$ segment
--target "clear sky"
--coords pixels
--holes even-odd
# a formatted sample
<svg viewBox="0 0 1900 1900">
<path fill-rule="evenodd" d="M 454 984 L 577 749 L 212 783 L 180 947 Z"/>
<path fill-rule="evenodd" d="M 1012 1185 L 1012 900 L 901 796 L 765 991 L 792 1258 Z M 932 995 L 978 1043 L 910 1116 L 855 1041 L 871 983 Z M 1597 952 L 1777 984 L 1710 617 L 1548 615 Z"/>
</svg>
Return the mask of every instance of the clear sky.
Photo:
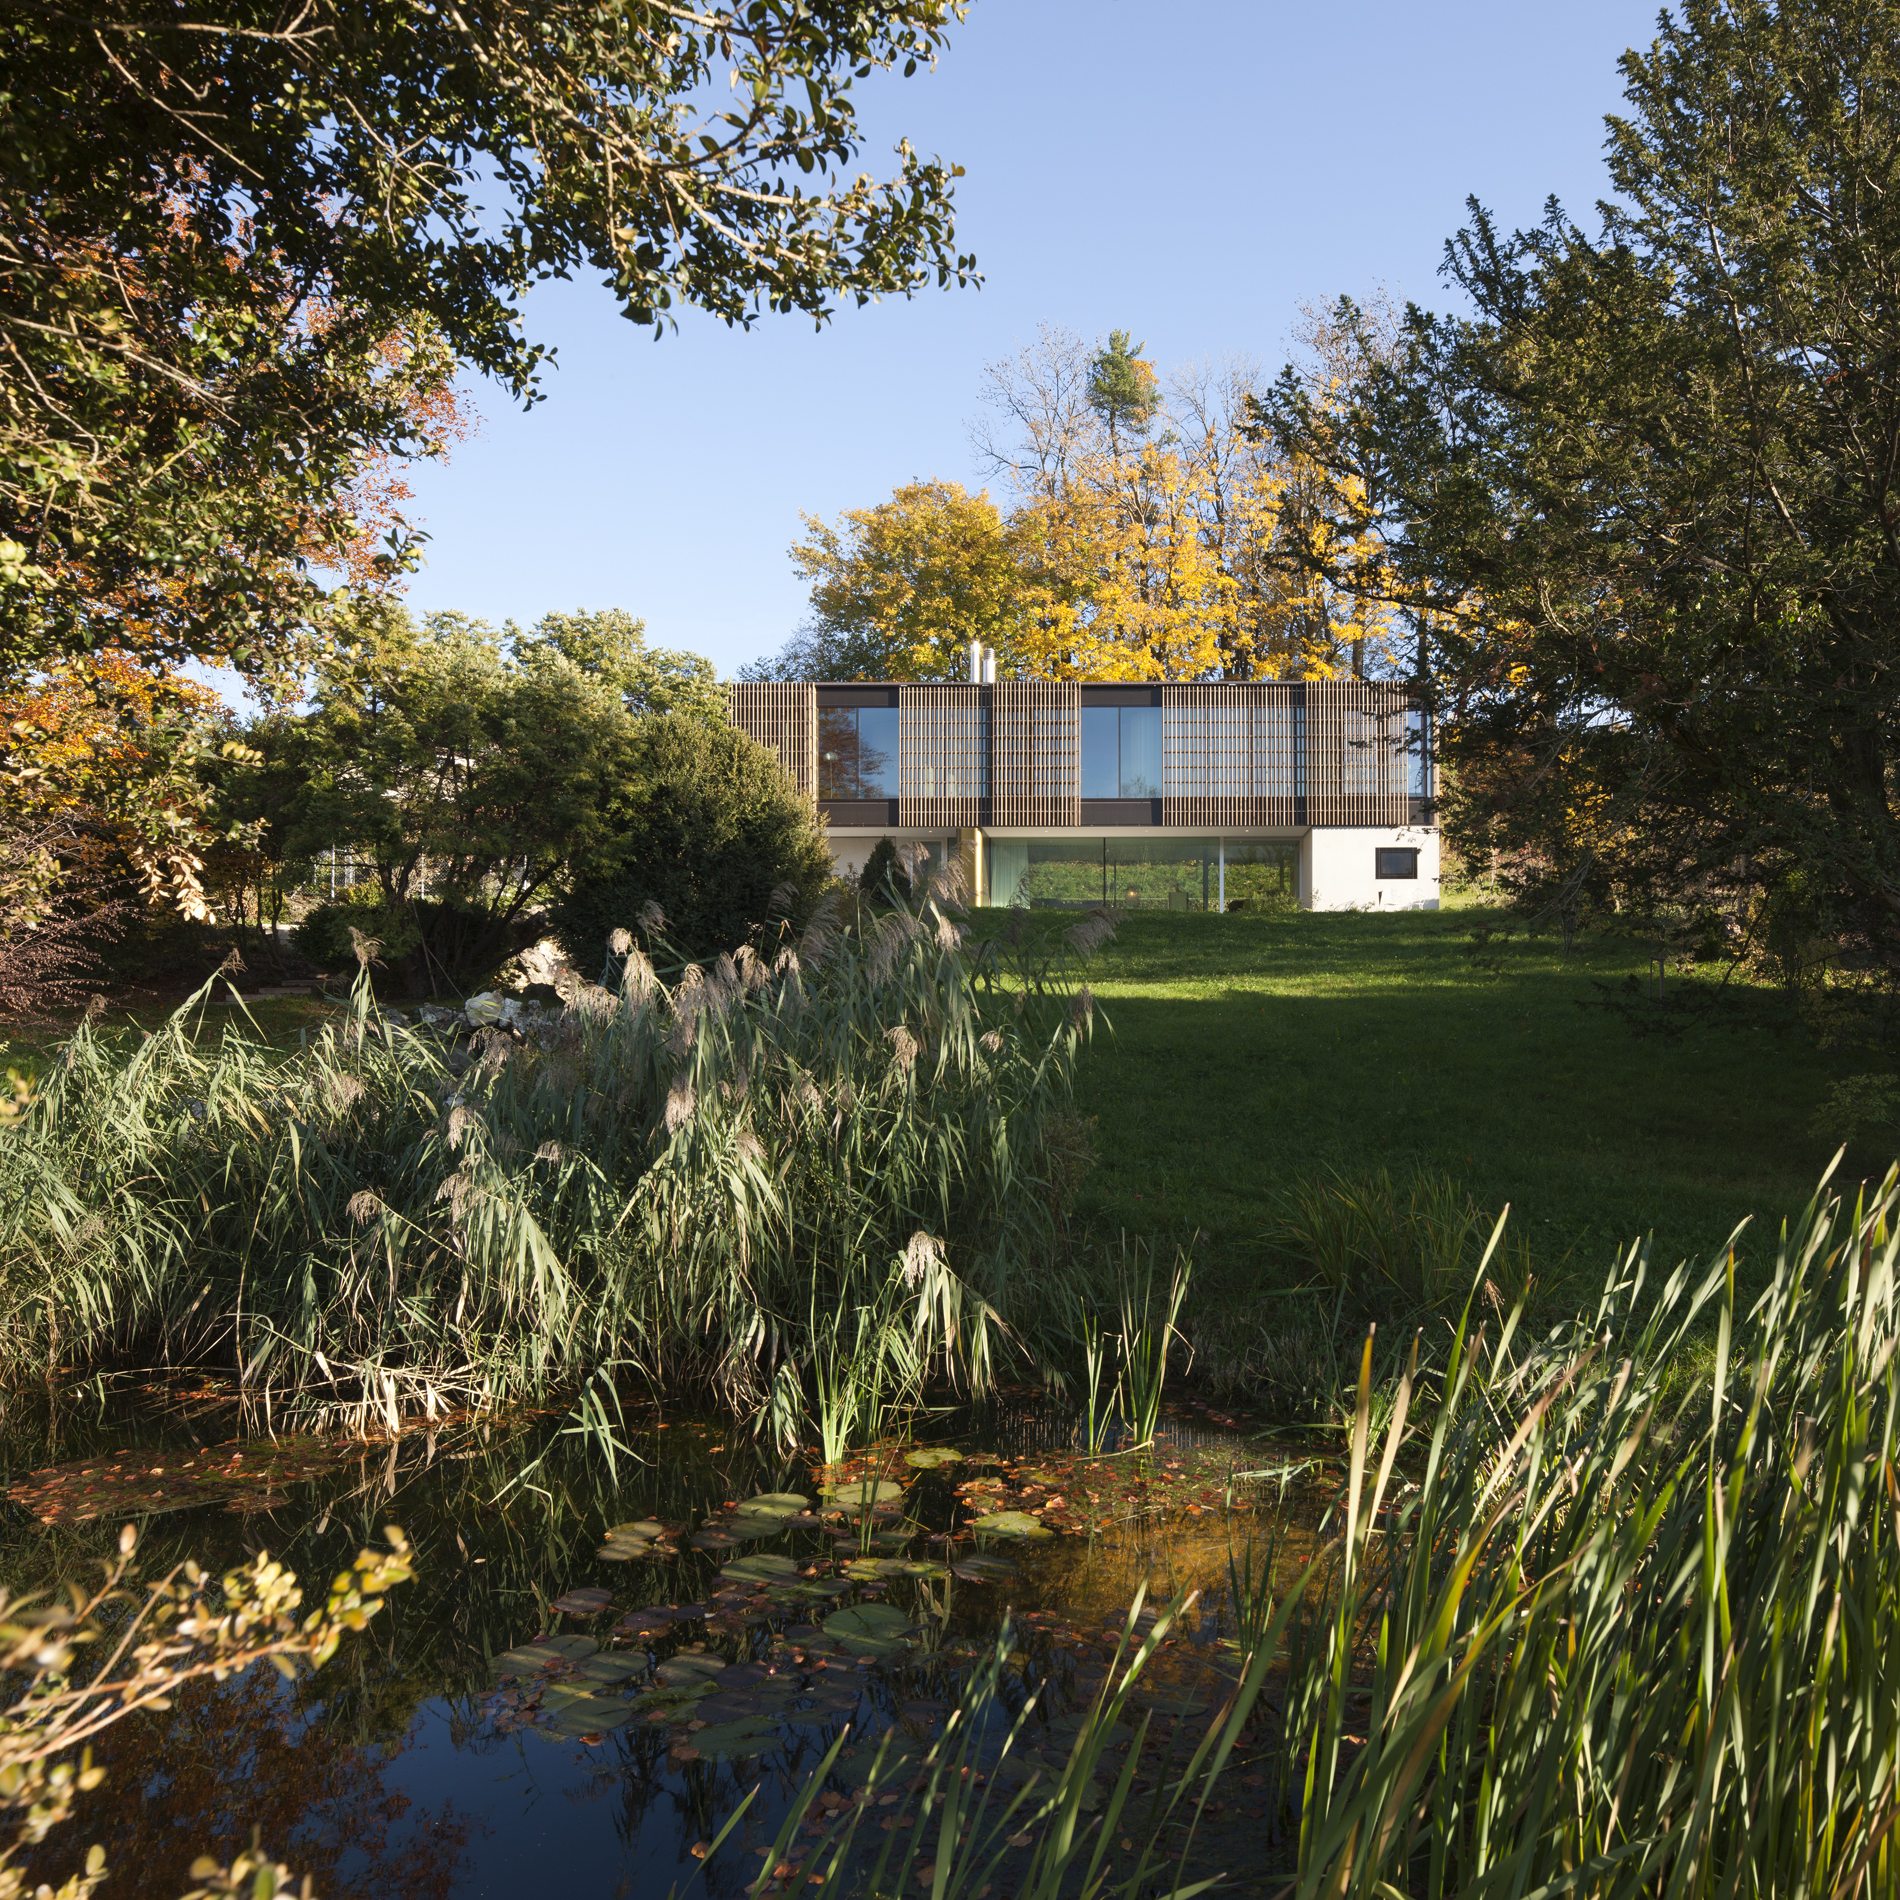
<svg viewBox="0 0 1900 1900">
<path fill-rule="evenodd" d="M 882 170 L 897 136 L 959 163 L 957 246 L 975 253 L 986 283 L 843 312 L 819 333 L 803 318 L 766 317 L 748 334 L 690 315 L 660 342 L 624 321 L 604 289 L 580 282 L 537 288 L 526 304 L 530 329 L 559 346 L 545 401 L 523 414 L 496 388 L 474 387 L 481 431 L 444 466 L 417 470 L 415 510 L 432 538 L 410 604 L 528 622 L 551 609 L 622 607 L 646 617 L 653 641 L 707 653 L 724 673 L 781 643 L 802 618 L 806 594 L 786 558 L 804 511 L 826 516 L 884 499 L 895 484 L 924 476 L 981 483 L 968 437 L 983 367 L 1054 321 L 1091 339 L 1127 327 L 1163 372 L 1191 358 L 1239 353 L 1278 369 L 1299 303 L 1376 288 L 1442 308 L 1441 252 L 1474 193 L 1508 225 L 1534 222 L 1551 191 L 1581 217 L 1605 191 L 1602 116 L 1620 107 L 1619 52 L 1654 37 L 1652 0 L 1366 0 L 1347 8 L 1238 0 L 976 0 L 936 70 L 868 93 L 865 168 Z"/>
</svg>

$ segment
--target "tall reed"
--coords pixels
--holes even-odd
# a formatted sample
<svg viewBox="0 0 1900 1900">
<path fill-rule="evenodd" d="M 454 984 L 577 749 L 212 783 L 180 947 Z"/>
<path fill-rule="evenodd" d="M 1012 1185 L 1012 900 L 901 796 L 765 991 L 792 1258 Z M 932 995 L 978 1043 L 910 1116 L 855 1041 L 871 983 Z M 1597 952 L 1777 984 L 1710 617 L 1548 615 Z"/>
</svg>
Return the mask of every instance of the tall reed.
<svg viewBox="0 0 1900 1900">
<path fill-rule="evenodd" d="M 1073 1065 L 1090 1027 L 1086 1000 L 1027 1009 L 979 998 L 947 890 L 846 927 L 828 910 L 770 960 L 746 950 L 664 985 L 637 951 L 625 957 L 619 993 L 593 992 L 539 1049 L 488 1032 L 474 1067 L 456 1077 L 435 1045 L 380 1013 L 365 981 L 344 1016 L 286 1059 L 234 1025 L 201 1042 L 188 1009 L 123 1058 L 84 1025 L 60 1054 L 21 1125 L 0 1135 L 0 1380 L 41 1373 L 51 1361 L 226 1364 L 262 1411 L 360 1421 L 540 1396 L 615 1364 L 664 1383 L 700 1382 L 739 1407 L 765 1404 L 781 1369 L 809 1366 L 812 1314 L 900 1308 L 921 1362 L 982 1389 L 1004 1344 L 1034 1346 L 1045 1313 L 1069 1308 L 1058 1191 L 1041 1135 L 1068 1108 Z"/>
<path fill-rule="evenodd" d="M 849 1810 L 820 1850 L 827 1891 L 895 1893 L 928 1864 L 933 1900 L 972 1900 L 1003 1875 L 1007 1845 L 1032 1850 L 1006 1877 L 1018 1894 L 1189 1895 L 1203 1878 L 1182 1828 L 1207 1803 L 1245 1727 L 1267 1734 L 1266 1772 L 1284 1827 L 1256 1847 L 1244 1871 L 1295 1900 L 1433 1900 L 1569 1894 L 1608 1900 L 1900 1895 L 1900 1217 L 1900 1168 L 1851 1206 L 1824 1193 L 1781 1235 L 1771 1284 L 1746 1310 L 1738 1306 L 1732 1250 L 1653 1289 L 1643 1246 L 1618 1261 L 1595 1308 L 1536 1342 L 1521 1339 L 1519 1320 L 1457 1330 L 1448 1360 L 1426 1381 L 1415 1356 L 1400 1376 L 1384 1432 L 1373 1430 L 1373 1343 L 1362 1349 L 1344 1501 L 1328 1544 L 1296 1575 L 1277 1578 L 1250 1548 L 1229 1579 L 1237 1631 L 1232 1690 L 1188 1764 L 1165 1775 L 1145 1810 L 1132 1803 L 1138 1748 L 1131 1748 L 1097 1822 L 1081 1806 L 1107 1729 L 1150 1650 L 1123 1654 L 1061 1769 L 1013 1800 L 963 1772 L 996 1761 L 995 1675 L 981 1676 L 930 1759 L 917 1828 L 888 1841 L 875 1868 L 853 1871 Z M 1691 1339 L 1712 1324 L 1717 1341 L 1706 1378 L 1685 1393 L 1673 1382 Z"/>
</svg>

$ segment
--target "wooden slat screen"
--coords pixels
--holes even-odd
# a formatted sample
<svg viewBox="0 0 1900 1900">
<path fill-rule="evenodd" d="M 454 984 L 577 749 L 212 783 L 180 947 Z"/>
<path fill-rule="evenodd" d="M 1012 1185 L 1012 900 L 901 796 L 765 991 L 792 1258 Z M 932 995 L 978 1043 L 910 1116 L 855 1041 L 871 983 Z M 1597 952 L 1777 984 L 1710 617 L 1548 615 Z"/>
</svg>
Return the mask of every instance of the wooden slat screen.
<svg viewBox="0 0 1900 1900">
<path fill-rule="evenodd" d="M 1213 684 L 1169 684 L 1163 686 L 1163 824 L 1170 826 L 1247 827 L 1291 827 L 1299 822 L 1297 802 L 1305 790 L 1304 700 L 1300 688 L 1284 683 L 1250 682 Z"/>
<path fill-rule="evenodd" d="M 1383 682 L 1336 680 L 1307 683 L 1307 820 L 1315 826 L 1401 826 L 1409 821 L 1412 761 L 1406 750 L 1406 716 L 1412 697 L 1404 686 Z"/>
<path fill-rule="evenodd" d="M 1031 679 L 1000 680 L 991 691 L 993 727 L 991 797 L 991 822 L 1000 827 L 1074 826 L 1080 823 L 1078 756 L 1079 694 L 1074 683 Z"/>
<path fill-rule="evenodd" d="M 816 686 L 801 682 L 744 682 L 728 684 L 728 712 L 731 722 L 777 756 L 781 766 L 807 800 L 816 800 L 818 785 L 818 756 Z"/>
<path fill-rule="evenodd" d="M 980 823 L 987 767 L 982 690 L 975 686 L 903 686 L 899 692 L 899 821 L 902 826 L 972 827 Z"/>
</svg>

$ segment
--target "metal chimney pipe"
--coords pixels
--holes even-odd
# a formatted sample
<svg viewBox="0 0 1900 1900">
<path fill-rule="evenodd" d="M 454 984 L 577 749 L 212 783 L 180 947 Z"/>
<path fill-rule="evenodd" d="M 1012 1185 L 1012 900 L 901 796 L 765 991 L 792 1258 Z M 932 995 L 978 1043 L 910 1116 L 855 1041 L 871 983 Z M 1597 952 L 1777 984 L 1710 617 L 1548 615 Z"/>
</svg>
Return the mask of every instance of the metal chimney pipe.
<svg viewBox="0 0 1900 1900">
<path fill-rule="evenodd" d="M 980 641 L 973 638 L 968 645 L 969 683 L 981 685 L 983 678 L 983 647 Z"/>
<path fill-rule="evenodd" d="M 996 680 L 996 655 L 994 649 L 985 647 L 983 657 L 983 684 L 994 684 Z"/>
</svg>

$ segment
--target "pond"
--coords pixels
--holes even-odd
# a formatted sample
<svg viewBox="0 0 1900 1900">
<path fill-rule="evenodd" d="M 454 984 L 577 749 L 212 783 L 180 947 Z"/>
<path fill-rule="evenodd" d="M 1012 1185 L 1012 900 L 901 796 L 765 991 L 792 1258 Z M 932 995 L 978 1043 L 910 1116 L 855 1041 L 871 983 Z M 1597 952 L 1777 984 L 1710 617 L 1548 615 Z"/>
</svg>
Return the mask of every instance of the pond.
<svg viewBox="0 0 1900 1900">
<path fill-rule="evenodd" d="M 382 1444 L 234 1438 L 221 1394 L 170 1391 L 14 1415 L 8 1433 L 4 1580 L 16 1592 L 99 1574 L 125 1521 L 140 1524 L 147 1575 L 189 1557 L 221 1572 L 266 1548 L 296 1569 L 311 1599 L 391 1522 L 412 1540 L 418 1577 L 322 1671 L 288 1684 L 269 1668 L 189 1687 L 170 1710 L 122 1721 L 95 1752 L 108 1777 L 43 1849 L 30 1875 L 58 1884 L 96 1840 L 107 1850 L 109 1895 L 176 1898 L 199 1854 L 234 1855 L 252 1832 L 326 1896 L 735 1895 L 759 1877 L 787 1806 L 836 1748 L 799 1843 L 774 1869 L 784 1890 L 828 1815 L 871 1797 L 855 1838 L 868 1855 L 898 1826 L 922 1825 L 899 1795 L 1007 1624 L 1009 1649 L 976 1759 L 998 1800 L 1059 1769 L 1114 1664 L 1137 1592 L 1146 1592 L 1137 1635 L 1175 1618 L 1132 1698 L 1126 1722 L 1148 1724 L 1129 1789 L 1143 1798 L 1206 1732 L 1237 1677 L 1229 1560 L 1271 1537 L 1281 1571 L 1307 1556 L 1337 1465 L 1257 1438 L 1244 1420 L 1202 1407 L 1176 1408 L 1151 1448 L 1086 1458 L 1038 1393 L 1017 1393 L 831 1466 L 773 1456 L 729 1422 L 668 1412 L 628 1416 L 613 1460 L 550 1417 L 411 1430 Z M 1195 1865 L 1249 1892 L 1291 1859 L 1271 1776 L 1243 1746 L 1192 1839 Z M 1095 1813 L 1138 1738 L 1125 1723 L 1082 1798 Z"/>
</svg>

